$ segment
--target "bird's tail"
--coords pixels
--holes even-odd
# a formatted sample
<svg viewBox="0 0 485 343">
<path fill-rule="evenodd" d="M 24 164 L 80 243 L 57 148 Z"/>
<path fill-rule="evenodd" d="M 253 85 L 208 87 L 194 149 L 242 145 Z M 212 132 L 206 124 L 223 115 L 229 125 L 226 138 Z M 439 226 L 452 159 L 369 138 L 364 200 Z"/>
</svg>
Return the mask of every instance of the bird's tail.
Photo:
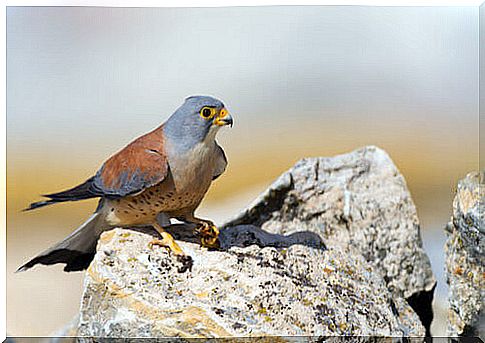
<svg viewBox="0 0 485 343">
<path fill-rule="evenodd" d="M 95 213 L 75 231 L 63 240 L 40 254 L 19 268 L 17 272 L 28 270 L 37 264 L 49 265 L 59 263 L 65 263 L 64 271 L 80 271 L 86 269 L 94 257 L 96 250 L 97 240 L 103 231 L 109 229 L 105 222 L 104 217 L 101 213 Z"/>
</svg>

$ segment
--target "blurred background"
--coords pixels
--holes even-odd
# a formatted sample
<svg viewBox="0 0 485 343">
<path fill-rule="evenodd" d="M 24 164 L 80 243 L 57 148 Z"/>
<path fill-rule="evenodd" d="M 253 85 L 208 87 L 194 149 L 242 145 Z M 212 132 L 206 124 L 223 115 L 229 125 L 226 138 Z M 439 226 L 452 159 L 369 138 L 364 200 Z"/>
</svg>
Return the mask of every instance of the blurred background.
<svg viewBox="0 0 485 343">
<path fill-rule="evenodd" d="M 279 175 L 302 157 L 336 155 L 370 144 L 379 146 L 387 151 L 406 178 L 417 207 L 426 248 L 439 282 L 435 305 L 438 315 L 432 333 L 444 335 L 443 310 L 446 305 L 443 253 L 444 227 L 451 215 L 451 205 L 456 182 L 468 172 L 478 169 L 478 8 L 468 7 L 294 7 L 156 8 L 9 7 L 7 14 L 7 334 L 16 336 L 48 335 L 65 324 L 77 313 L 82 289 L 83 273 L 63 273 L 60 266 L 36 268 L 26 273 L 13 274 L 17 267 L 69 233 L 85 220 L 96 206 L 94 201 L 64 204 L 26 213 L 20 211 L 44 194 L 76 185 L 92 175 L 106 158 L 136 137 L 159 125 L 191 94 L 209 94 L 221 98 L 235 118 L 235 126 L 218 134 L 230 162 L 226 173 L 214 184 L 198 213 L 220 223 L 246 205 Z"/>
</svg>

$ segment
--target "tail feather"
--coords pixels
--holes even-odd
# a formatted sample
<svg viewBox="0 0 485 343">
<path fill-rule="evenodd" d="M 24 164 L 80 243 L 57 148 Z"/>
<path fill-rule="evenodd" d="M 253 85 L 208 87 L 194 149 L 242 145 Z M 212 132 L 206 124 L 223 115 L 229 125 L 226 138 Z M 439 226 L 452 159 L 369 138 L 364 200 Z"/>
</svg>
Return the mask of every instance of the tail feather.
<svg viewBox="0 0 485 343">
<path fill-rule="evenodd" d="M 34 258 L 22 266 L 18 268 L 16 272 L 21 272 L 26 271 L 34 266 L 38 264 L 50 265 L 60 263 L 67 263 L 63 270 L 67 272 L 76 271 L 81 271 L 87 269 L 90 263 L 93 259 L 95 255 L 95 251 L 84 253 L 77 251 L 65 249 L 57 249 L 46 255 L 40 255 Z"/>
<path fill-rule="evenodd" d="M 102 195 L 99 191 L 96 190 L 93 184 L 94 177 L 91 177 L 83 183 L 77 186 L 67 190 L 55 193 L 43 195 L 45 197 L 50 199 L 41 201 L 30 204 L 28 208 L 24 209 L 24 211 L 28 211 L 49 205 L 62 202 L 71 201 L 75 201 L 93 198 L 98 197 Z"/>
<path fill-rule="evenodd" d="M 50 199 L 52 200 L 38 201 L 40 202 L 31 203 L 28 208 L 23 209 L 22 211 L 28 211 L 43 207 L 49 205 L 54 204 L 59 202 L 60 201 Z"/>
<path fill-rule="evenodd" d="M 42 196 L 52 199 L 52 200 L 65 201 L 79 200 L 91 198 L 100 195 L 94 191 L 93 187 L 93 183 L 94 177 L 91 177 L 83 183 L 70 189 L 63 191 L 55 193 L 44 195 Z"/>
<path fill-rule="evenodd" d="M 40 254 L 20 267 L 17 272 L 25 271 L 38 264 L 50 265 L 58 263 L 65 263 L 64 271 L 80 271 L 86 269 L 94 257 L 96 250 L 96 246 L 98 238 L 104 230 L 109 229 L 102 217 L 100 213 L 95 213 L 83 224 L 75 231 L 63 240 Z"/>
</svg>

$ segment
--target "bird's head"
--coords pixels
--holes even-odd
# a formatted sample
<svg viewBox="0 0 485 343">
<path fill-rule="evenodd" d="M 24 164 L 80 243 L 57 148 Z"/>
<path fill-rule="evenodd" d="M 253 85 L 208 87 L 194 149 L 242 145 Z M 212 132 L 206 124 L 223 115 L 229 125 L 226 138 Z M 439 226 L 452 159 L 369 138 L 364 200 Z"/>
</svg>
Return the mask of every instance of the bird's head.
<svg viewBox="0 0 485 343">
<path fill-rule="evenodd" d="M 164 130 L 167 135 L 174 138 L 182 138 L 188 142 L 198 142 L 210 139 L 215 139 L 216 132 L 223 126 L 230 125 L 232 128 L 233 122 L 233 118 L 220 100 L 209 96 L 189 96 L 185 101 L 172 115 L 167 121 L 164 126 Z"/>
</svg>

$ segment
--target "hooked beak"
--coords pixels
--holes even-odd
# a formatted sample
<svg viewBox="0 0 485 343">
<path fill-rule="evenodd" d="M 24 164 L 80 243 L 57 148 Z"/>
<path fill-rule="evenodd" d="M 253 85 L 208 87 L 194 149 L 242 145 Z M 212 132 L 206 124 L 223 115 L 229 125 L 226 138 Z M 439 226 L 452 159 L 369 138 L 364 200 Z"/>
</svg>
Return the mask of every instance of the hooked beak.
<svg viewBox="0 0 485 343">
<path fill-rule="evenodd" d="M 233 124 L 233 119 L 232 117 L 224 107 L 220 112 L 219 114 L 214 121 L 214 124 L 218 126 L 221 126 L 230 125 L 232 128 Z"/>
</svg>

